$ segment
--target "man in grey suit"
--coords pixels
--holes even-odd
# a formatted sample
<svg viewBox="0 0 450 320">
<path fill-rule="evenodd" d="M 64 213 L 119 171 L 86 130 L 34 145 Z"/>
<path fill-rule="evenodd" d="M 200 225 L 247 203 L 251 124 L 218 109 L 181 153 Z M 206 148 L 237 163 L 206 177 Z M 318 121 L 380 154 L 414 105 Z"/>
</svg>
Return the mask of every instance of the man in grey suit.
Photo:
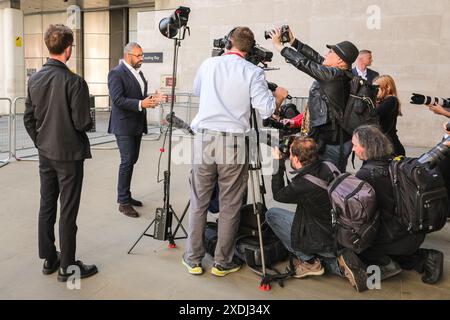
<svg viewBox="0 0 450 320">
<path fill-rule="evenodd" d="M 368 81 L 370 83 L 372 83 L 375 78 L 379 76 L 379 73 L 375 71 L 368 68 L 368 67 L 372 65 L 373 60 L 373 56 L 371 51 L 369 50 L 361 50 L 356 61 L 356 66 L 352 69 L 352 73 L 356 76 L 360 76 L 364 79 Z"/>
</svg>

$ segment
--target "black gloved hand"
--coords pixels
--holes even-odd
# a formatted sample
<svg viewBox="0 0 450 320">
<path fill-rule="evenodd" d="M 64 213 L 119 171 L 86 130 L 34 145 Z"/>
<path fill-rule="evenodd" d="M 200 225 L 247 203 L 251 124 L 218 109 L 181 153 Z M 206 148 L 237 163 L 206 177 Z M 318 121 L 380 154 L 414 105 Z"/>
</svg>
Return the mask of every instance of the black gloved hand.
<svg viewBox="0 0 450 320">
<path fill-rule="evenodd" d="M 409 103 L 419 105 L 425 104 L 425 99 L 426 99 L 424 95 L 413 93 L 413 96 L 411 98 L 411 102 Z"/>
</svg>

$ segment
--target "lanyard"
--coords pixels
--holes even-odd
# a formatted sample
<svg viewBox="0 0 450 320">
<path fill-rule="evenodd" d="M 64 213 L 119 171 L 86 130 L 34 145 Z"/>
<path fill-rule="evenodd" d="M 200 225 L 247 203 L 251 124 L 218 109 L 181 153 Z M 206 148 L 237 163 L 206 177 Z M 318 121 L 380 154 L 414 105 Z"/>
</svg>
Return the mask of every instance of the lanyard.
<svg viewBox="0 0 450 320">
<path fill-rule="evenodd" d="M 225 55 L 233 55 L 233 54 L 238 56 L 242 58 L 244 58 L 244 56 L 240 53 L 232 51 L 225 53 Z"/>
</svg>

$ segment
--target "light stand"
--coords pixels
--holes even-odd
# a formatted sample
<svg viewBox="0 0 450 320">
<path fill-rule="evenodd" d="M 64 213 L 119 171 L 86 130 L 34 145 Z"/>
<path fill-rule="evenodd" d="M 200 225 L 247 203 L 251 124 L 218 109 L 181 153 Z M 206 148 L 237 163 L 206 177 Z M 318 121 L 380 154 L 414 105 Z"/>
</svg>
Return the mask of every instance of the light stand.
<svg viewBox="0 0 450 320">
<path fill-rule="evenodd" d="M 178 53 L 181 42 L 185 37 L 186 29 L 189 33 L 189 28 L 185 24 L 178 33 L 181 37 L 174 38 L 174 50 L 173 65 L 171 98 L 169 127 L 168 129 L 169 135 L 168 158 L 168 162 L 167 169 L 164 173 L 164 203 L 163 208 L 157 208 L 154 219 L 137 240 L 128 252 L 129 255 L 139 241 L 145 236 L 151 237 L 158 240 L 169 241 L 169 248 L 176 248 L 175 240 L 187 238 L 187 232 L 182 224 L 182 222 L 189 208 L 189 202 L 186 207 L 180 219 L 178 217 L 170 203 L 171 164 L 172 148 L 172 140 L 173 124 L 176 78 L 177 73 Z M 183 230 L 184 236 L 176 238 L 176 234 L 180 227 Z M 172 232 L 172 225 L 173 217 L 175 217 L 177 224 L 174 232 Z M 152 234 L 147 234 L 147 232 L 153 224 L 155 224 L 154 233 Z"/>
</svg>

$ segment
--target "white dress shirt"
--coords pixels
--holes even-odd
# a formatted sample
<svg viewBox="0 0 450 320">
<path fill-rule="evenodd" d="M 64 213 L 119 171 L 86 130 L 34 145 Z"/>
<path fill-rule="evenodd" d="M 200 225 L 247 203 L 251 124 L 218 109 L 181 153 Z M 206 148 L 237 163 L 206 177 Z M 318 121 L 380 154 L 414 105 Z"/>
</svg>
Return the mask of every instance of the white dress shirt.
<svg viewBox="0 0 450 320">
<path fill-rule="evenodd" d="M 359 69 L 356 65 L 356 69 L 358 76 L 359 76 L 365 80 L 367 80 L 367 67 L 364 71 L 364 72 L 360 70 Z"/>
<path fill-rule="evenodd" d="M 199 112 L 193 120 L 190 127 L 197 132 L 202 129 L 224 132 L 239 133 L 247 132 L 250 128 L 249 120 L 251 113 L 251 106 L 259 111 L 261 118 L 265 119 L 271 116 L 275 110 L 275 98 L 268 87 L 263 70 L 236 54 L 228 54 L 223 56 L 210 58 L 204 61 L 198 71 L 194 83 L 194 94 L 200 98 Z"/>
<path fill-rule="evenodd" d="M 125 61 L 124 59 L 120 60 L 131 72 L 134 76 L 138 82 L 141 88 L 142 95 L 144 96 L 145 92 L 144 91 L 145 89 L 145 85 L 143 80 L 141 76 L 140 75 L 140 70 L 134 68 Z M 142 100 L 140 100 L 139 103 L 139 111 L 142 111 L 142 106 L 141 108 Z"/>
</svg>

